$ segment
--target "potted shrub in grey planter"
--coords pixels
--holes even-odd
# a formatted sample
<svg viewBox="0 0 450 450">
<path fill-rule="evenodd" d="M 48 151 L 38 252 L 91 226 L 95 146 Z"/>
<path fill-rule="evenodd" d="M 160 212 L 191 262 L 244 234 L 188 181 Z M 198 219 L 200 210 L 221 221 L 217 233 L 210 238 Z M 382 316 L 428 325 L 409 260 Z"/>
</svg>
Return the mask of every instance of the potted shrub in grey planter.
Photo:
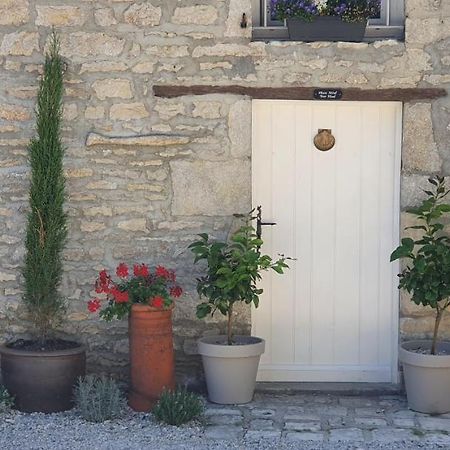
<svg viewBox="0 0 450 450">
<path fill-rule="evenodd" d="M 37 119 L 37 137 L 30 142 L 28 149 L 31 168 L 28 221 L 25 242 L 25 258 L 23 270 L 24 286 L 23 300 L 35 331 L 32 339 L 19 339 L 0 346 L 2 381 L 14 398 L 16 409 L 27 412 L 55 412 L 69 409 L 73 404 L 73 387 L 78 377 L 85 374 L 85 348 L 77 343 L 57 338 L 54 333 L 54 328 L 64 315 L 65 302 L 58 290 L 63 271 L 62 254 L 67 235 L 66 216 L 64 211 L 65 183 L 63 168 L 64 149 L 61 142 L 62 99 L 63 93 L 63 62 L 59 54 L 59 44 L 57 36 L 53 34 L 49 53 L 46 57 L 43 75 L 38 93 L 36 113 Z"/>
<path fill-rule="evenodd" d="M 378 16 L 380 12 L 380 0 L 271 0 L 271 14 L 274 19 L 286 21 L 290 39 L 297 41 L 337 41 L 360 42 L 364 39 L 367 22 L 369 18 Z"/>
<path fill-rule="evenodd" d="M 263 271 L 273 270 L 281 274 L 288 267 L 285 256 L 273 261 L 271 257 L 260 253 L 260 248 L 263 242 L 257 234 L 251 222 L 253 218 L 250 213 L 245 225 L 241 226 L 230 238 L 228 242 L 211 241 L 207 234 L 199 235 L 201 239 L 189 246 L 195 255 L 195 263 L 202 261 L 207 262 L 207 274 L 197 280 L 197 292 L 208 300 L 197 306 L 197 317 L 201 319 L 218 312 L 227 317 L 227 335 L 212 336 L 204 337 L 198 341 L 198 351 L 202 357 L 209 399 L 214 403 L 227 404 L 249 403 L 253 397 L 260 357 L 265 349 L 265 341 L 258 337 L 234 335 L 233 330 L 233 315 L 235 304 L 241 302 L 258 307 L 260 295 L 263 291 L 257 285 Z"/>
<path fill-rule="evenodd" d="M 413 303 L 435 309 L 435 322 L 432 340 L 413 341 L 402 343 L 399 356 L 403 366 L 409 408 L 423 413 L 438 414 L 450 412 L 450 342 L 439 342 L 438 338 L 439 328 L 442 318 L 450 304 L 450 237 L 443 232 L 444 226 L 442 219 L 450 210 L 450 205 L 442 202 L 449 192 L 446 188 L 444 179 L 440 177 L 429 178 L 432 187 L 426 191 L 427 197 L 420 206 L 409 211 L 417 217 L 419 224 L 410 228 L 422 231 L 419 239 L 403 238 L 400 246 L 391 254 L 391 261 L 402 259 L 406 260 L 406 266 L 400 275 L 399 288 L 404 289 L 411 295 Z"/>
</svg>

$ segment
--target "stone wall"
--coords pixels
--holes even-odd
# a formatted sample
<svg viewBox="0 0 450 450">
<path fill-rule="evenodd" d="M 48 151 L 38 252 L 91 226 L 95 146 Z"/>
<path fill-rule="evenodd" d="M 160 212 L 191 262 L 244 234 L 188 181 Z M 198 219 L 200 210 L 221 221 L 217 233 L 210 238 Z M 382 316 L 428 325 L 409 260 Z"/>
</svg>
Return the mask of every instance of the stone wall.
<svg viewBox="0 0 450 450">
<path fill-rule="evenodd" d="M 194 314 L 196 269 L 186 248 L 199 231 L 225 238 L 233 224 L 233 214 L 250 209 L 251 100 L 238 96 L 216 95 L 167 100 L 153 97 L 152 84 L 242 84 L 256 86 L 334 86 L 364 88 L 450 86 L 450 3 L 445 0 L 407 0 L 406 43 L 388 40 L 371 43 L 330 43 L 250 42 L 251 29 L 240 29 L 239 22 L 243 11 L 251 18 L 250 0 L 132 0 L 1 0 L 0 5 L 0 215 L 3 219 L 0 225 L 0 334 L 6 339 L 27 333 L 27 320 L 20 300 L 19 268 L 22 260 L 27 191 L 26 143 L 33 134 L 33 107 L 45 46 L 53 26 L 60 32 L 63 54 L 67 61 L 64 138 L 67 147 L 68 209 L 70 220 L 70 237 L 65 255 L 65 275 L 62 290 L 69 300 L 68 319 L 61 331 L 88 344 L 90 370 L 127 374 L 127 323 L 105 324 L 87 314 L 86 307 L 98 269 L 114 267 L 119 261 L 163 264 L 176 269 L 187 292 L 177 307 L 174 327 L 180 380 L 194 382 L 200 378 L 194 340 L 204 332 L 224 328 L 221 321 L 198 322 Z M 450 174 L 450 99 L 405 105 L 402 192 L 402 207 L 416 203 L 428 175 L 437 172 Z M 402 300 L 401 321 L 403 335 L 425 335 L 431 331 L 431 316 Z M 241 332 L 249 331 L 249 311 L 241 312 Z M 450 337 L 450 317 L 443 325 L 443 333 Z M 402 213 L 403 223 L 411 220 Z"/>
</svg>

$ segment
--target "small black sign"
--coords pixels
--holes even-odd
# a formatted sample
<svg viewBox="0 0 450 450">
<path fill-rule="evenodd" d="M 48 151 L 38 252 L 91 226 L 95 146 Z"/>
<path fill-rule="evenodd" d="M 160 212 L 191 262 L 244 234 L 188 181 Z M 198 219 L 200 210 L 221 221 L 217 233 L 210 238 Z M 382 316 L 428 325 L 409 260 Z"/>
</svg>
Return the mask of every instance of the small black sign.
<svg viewBox="0 0 450 450">
<path fill-rule="evenodd" d="M 343 94 L 341 89 L 332 89 L 326 88 L 324 89 L 315 89 L 314 92 L 314 99 L 319 100 L 339 100 L 341 99 Z"/>
</svg>

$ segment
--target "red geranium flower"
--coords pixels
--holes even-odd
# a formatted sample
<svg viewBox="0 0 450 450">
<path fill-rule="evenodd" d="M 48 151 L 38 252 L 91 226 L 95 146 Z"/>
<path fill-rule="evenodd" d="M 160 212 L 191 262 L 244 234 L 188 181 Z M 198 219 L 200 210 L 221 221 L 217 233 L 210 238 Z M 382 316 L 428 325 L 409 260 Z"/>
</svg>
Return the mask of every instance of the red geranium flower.
<svg viewBox="0 0 450 450">
<path fill-rule="evenodd" d="M 170 272 L 165 267 L 161 266 L 157 266 L 155 271 L 155 275 L 158 277 L 160 277 L 168 279 L 170 278 Z"/>
<path fill-rule="evenodd" d="M 137 277 L 141 276 L 142 277 L 148 277 L 149 275 L 149 271 L 148 266 L 147 266 L 144 264 L 138 265 L 140 264 L 135 264 L 133 269 L 134 273 L 135 276 Z"/>
<path fill-rule="evenodd" d="M 127 303 L 129 300 L 129 296 L 128 292 L 121 292 L 119 289 L 115 288 L 111 290 L 111 294 L 112 294 L 116 303 Z"/>
<path fill-rule="evenodd" d="M 127 265 L 124 263 L 120 263 L 117 268 L 116 271 L 117 276 L 124 278 L 128 277 L 129 273 L 129 269 Z"/>
<path fill-rule="evenodd" d="M 160 296 L 155 296 L 151 301 L 151 306 L 155 307 L 156 308 L 163 308 L 164 304 L 164 298 Z"/>
<path fill-rule="evenodd" d="M 109 277 L 106 270 L 104 268 L 103 270 L 99 272 L 99 279 L 102 281 L 106 281 Z"/>
<path fill-rule="evenodd" d="M 183 291 L 182 292 L 182 288 L 180 286 L 177 286 L 170 288 L 170 295 L 175 298 L 177 298 L 181 296 Z"/>
<path fill-rule="evenodd" d="M 95 313 L 101 307 L 101 303 L 99 299 L 97 298 L 93 299 L 88 302 L 88 309 L 91 313 Z"/>
</svg>

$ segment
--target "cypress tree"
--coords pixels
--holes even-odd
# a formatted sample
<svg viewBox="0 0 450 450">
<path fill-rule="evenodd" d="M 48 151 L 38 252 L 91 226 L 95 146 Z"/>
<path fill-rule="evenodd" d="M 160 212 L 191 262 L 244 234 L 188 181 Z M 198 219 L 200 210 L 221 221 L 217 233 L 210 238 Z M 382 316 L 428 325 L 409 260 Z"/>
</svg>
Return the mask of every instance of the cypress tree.
<svg viewBox="0 0 450 450">
<path fill-rule="evenodd" d="M 24 283 L 24 292 L 23 299 L 35 327 L 38 339 L 42 344 L 47 340 L 53 328 L 61 318 L 65 308 L 65 302 L 58 290 L 62 275 L 62 253 L 67 235 L 66 215 L 64 211 L 65 191 L 65 178 L 63 168 L 64 149 L 61 140 L 61 131 L 64 63 L 59 53 L 60 46 L 58 37 L 53 31 L 48 53 L 45 58 L 44 70 L 38 92 L 36 110 L 36 137 L 32 139 L 28 147 L 28 155 L 31 168 L 31 176 L 29 192 L 29 209 L 25 245 L 26 251 L 23 271 Z"/>
</svg>

